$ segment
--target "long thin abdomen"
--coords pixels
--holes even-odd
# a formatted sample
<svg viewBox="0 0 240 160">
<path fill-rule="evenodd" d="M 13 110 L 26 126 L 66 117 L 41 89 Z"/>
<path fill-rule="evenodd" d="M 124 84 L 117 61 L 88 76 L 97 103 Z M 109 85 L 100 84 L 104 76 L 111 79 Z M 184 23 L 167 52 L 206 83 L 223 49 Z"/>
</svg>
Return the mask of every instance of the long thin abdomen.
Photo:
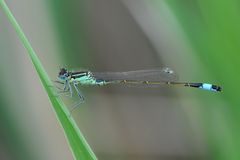
<svg viewBox="0 0 240 160">
<path fill-rule="evenodd" d="M 212 91 L 217 92 L 221 92 L 222 90 L 223 89 L 219 86 L 211 84 L 205 83 L 192 83 L 176 82 L 168 82 L 152 81 L 147 81 L 131 80 L 115 80 L 111 81 L 105 81 L 105 84 L 125 84 L 129 86 L 130 85 L 134 86 L 138 85 L 153 86 L 157 87 L 161 85 L 169 85 L 182 86 L 187 87 L 198 88 L 204 90 Z"/>
</svg>

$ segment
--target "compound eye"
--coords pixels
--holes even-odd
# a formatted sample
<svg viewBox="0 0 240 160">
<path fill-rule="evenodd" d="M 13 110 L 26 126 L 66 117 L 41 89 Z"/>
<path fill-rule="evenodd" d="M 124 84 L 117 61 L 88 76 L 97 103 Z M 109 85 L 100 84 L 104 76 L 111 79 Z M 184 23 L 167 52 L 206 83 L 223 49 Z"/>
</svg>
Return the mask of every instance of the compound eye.
<svg viewBox="0 0 240 160">
<path fill-rule="evenodd" d="M 65 75 L 67 72 L 68 71 L 64 68 L 61 68 L 59 74 L 59 76 Z"/>
</svg>

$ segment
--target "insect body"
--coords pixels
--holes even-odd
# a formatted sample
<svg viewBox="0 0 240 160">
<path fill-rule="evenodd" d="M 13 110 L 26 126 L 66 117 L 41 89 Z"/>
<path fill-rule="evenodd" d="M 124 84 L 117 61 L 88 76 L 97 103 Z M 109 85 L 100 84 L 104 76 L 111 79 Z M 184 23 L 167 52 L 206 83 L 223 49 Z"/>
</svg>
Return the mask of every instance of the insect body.
<svg viewBox="0 0 240 160">
<path fill-rule="evenodd" d="M 135 85 L 153 86 L 158 87 L 161 85 L 180 86 L 196 88 L 216 92 L 221 92 L 222 88 L 219 86 L 207 83 L 196 83 L 182 82 L 178 82 L 178 77 L 174 71 L 169 68 L 154 69 L 148 70 L 142 70 L 123 72 L 99 72 L 83 71 L 79 71 L 75 72 L 69 71 L 65 68 L 61 68 L 58 77 L 58 83 L 64 84 L 63 91 L 69 91 L 72 98 L 73 92 L 73 86 L 81 102 L 84 98 L 77 85 L 95 85 L 102 86 L 112 84 Z M 78 105 L 81 103 L 77 104 Z"/>
</svg>

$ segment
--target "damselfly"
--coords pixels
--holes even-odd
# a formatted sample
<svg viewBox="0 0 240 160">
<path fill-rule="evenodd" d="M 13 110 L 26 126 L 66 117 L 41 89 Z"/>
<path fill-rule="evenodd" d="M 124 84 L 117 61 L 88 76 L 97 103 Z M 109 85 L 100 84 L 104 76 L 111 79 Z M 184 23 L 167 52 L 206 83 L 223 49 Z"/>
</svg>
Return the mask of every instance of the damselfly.
<svg viewBox="0 0 240 160">
<path fill-rule="evenodd" d="M 182 82 L 178 82 L 178 77 L 176 73 L 171 69 L 166 67 L 159 69 L 142 70 L 123 72 L 102 72 L 80 71 L 69 71 L 65 68 L 61 68 L 58 77 L 57 83 L 60 83 L 64 85 L 62 92 L 69 92 L 71 98 L 73 95 L 73 89 L 75 90 L 80 100 L 79 103 L 75 104 L 72 109 L 76 108 L 80 103 L 84 101 L 84 95 L 79 91 L 78 85 L 95 85 L 102 86 L 112 84 L 121 84 L 133 86 L 147 86 L 158 87 L 162 85 L 180 86 L 197 88 L 210 91 L 217 92 L 221 92 L 222 90 L 220 86 L 215 85 L 207 83 L 196 83 Z"/>
</svg>

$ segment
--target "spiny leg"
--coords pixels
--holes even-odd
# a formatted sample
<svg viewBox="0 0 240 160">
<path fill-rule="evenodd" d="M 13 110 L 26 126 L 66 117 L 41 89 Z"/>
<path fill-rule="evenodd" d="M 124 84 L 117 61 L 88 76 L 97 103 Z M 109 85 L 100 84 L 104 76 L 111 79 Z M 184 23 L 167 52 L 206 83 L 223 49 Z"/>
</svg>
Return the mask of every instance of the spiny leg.
<svg viewBox="0 0 240 160">
<path fill-rule="evenodd" d="M 58 84 L 64 85 L 63 89 L 56 85 L 55 86 L 56 88 L 60 90 L 67 91 L 69 90 L 69 86 L 66 84 L 70 83 L 66 80 L 65 82 L 61 82 L 56 80 L 52 82 L 56 83 L 55 84 L 57 83 Z"/>
<path fill-rule="evenodd" d="M 69 81 L 66 81 L 64 84 L 64 88 L 63 89 L 60 93 L 60 94 L 64 94 L 63 95 L 68 97 L 73 98 L 73 93 L 71 83 L 70 85 Z M 69 93 L 70 92 L 70 94 L 66 94 Z"/>
<path fill-rule="evenodd" d="M 62 95 L 67 96 L 69 95 L 64 95 L 70 90 L 66 88 L 65 89 L 66 83 L 55 80 L 52 80 L 52 81 L 54 84 L 54 85 L 49 86 L 49 87 L 53 87 L 54 88 L 58 90 L 56 90 L 57 94 L 55 95 L 56 97 Z M 61 85 L 61 87 L 57 85 L 56 84 L 60 84 L 65 86 L 64 87 L 63 89 Z"/>
<path fill-rule="evenodd" d="M 55 85 L 55 88 L 59 89 L 61 91 L 59 91 L 57 96 L 64 95 L 62 96 L 66 96 L 72 98 L 73 98 L 73 92 L 71 83 L 68 82 L 70 81 L 65 81 L 65 83 L 60 82 L 58 81 L 53 81 L 56 83 L 64 85 L 63 84 L 65 85 L 63 86 L 65 87 L 61 88 Z M 73 111 L 74 110 L 82 103 L 84 102 L 84 98 L 82 94 L 78 88 L 78 86 L 77 88 L 78 82 L 73 82 L 74 89 L 75 89 L 79 99 L 78 100 L 78 101 L 73 104 L 70 108 L 70 117 Z M 70 93 L 70 96 L 69 94 L 67 95 L 66 93 Z"/>
<path fill-rule="evenodd" d="M 76 82 L 74 82 L 73 85 L 76 91 L 79 98 L 79 101 L 71 107 L 70 114 L 72 114 L 73 110 L 74 110 L 82 103 L 84 103 L 85 98 L 84 97 L 80 90 L 79 89 L 77 85 L 79 84 Z"/>
<path fill-rule="evenodd" d="M 70 92 L 70 97 L 73 97 L 73 93 L 71 85 L 68 80 L 67 82 L 66 80 L 66 86 L 67 84 Z"/>
<path fill-rule="evenodd" d="M 72 98 L 72 96 L 73 95 L 69 94 L 70 89 L 71 89 L 68 84 L 70 83 L 67 81 L 64 82 L 56 81 L 57 80 L 53 81 L 54 83 L 55 84 L 57 83 L 58 84 L 64 85 L 63 88 L 58 86 L 59 85 L 55 85 L 54 86 L 57 90 L 58 88 L 57 93 L 56 97 L 57 96 L 63 96 L 61 95 Z"/>
<path fill-rule="evenodd" d="M 74 82 L 73 84 L 75 89 L 77 93 L 79 98 L 82 100 L 84 100 L 83 94 L 81 93 L 77 85 L 79 84 Z"/>
</svg>

